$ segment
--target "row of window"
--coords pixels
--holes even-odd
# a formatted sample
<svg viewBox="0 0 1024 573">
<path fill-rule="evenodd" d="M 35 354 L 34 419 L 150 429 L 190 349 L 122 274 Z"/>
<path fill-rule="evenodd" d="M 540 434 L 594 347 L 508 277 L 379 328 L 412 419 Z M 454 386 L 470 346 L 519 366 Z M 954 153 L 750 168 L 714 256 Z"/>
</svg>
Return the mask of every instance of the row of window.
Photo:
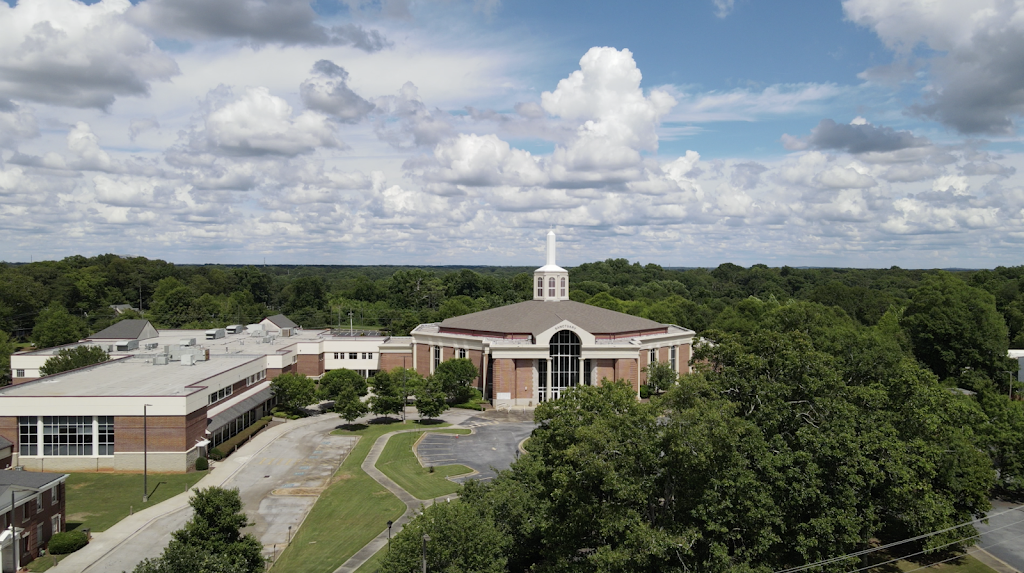
<svg viewBox="0 0 1024 573">
<path fill-rule="evenodd" d="M 433 371 L 436 371 L 441 362 L 442 354 L 442 346 L 432 346 L 433 364 Z M 460 349 L 456 349 L 456 354 L 457 358 L 463 359 L 467 358 L 467 350 L 463 348 L 458 348 Z"/>
<path fill-rule="evenodd" d="M 671 346 L 669 349 L 669 363 L 673 371 L 677 370 L 677 347 Z M 658 358 L 658 349 L 650 349 L 649 354 L 649 363 L 652 364 L 659 361 Z"/>
<path fill-rule="evenodd" d="M 549 293 L 548 297 L 555 297 L 556 285 L 555 277 L 549 277 L 548 281 Z M 544 289 L 544 282 L 542 277 L 537 277 L 537 296 L 543 297 Z M 567 279 L 563 276 L 561 279 L 561 298 L 566 296 Z"/>
<path fill-rule="evenodd" d="M 250 386 L 260 382 L 266 378 L 266 370 L 261 370 L 260 372 L 247 377 L 245 380 L 246 382 L 246 386 Z"/>
<path fill-rule="evenodd" d="M 346 359 L 346 353 L 349 360 L 354 360 L 359 359 L 361 354 L 361 359 L 365 360 L 369 359 L 372 360 L 374 353 L 372 352 L 364 352 L 360 353 L 354 352 L 347 353 L 343 352 L 338 352 L 334 353 L 334 360 L 342 360 Z"/>
<path fill-rule="evenodd" d="M 19 420 L 19 455 L 28 456 L 40 455 L 40 435 L 42 435 L 42 456 L 106 456 L 114 454 L 114 416 L 21 416 Z"/>
<path fill-rule="evenodd" d="M 276 403 L 276 399 L 272 398 L 267 401 L 246 412 L 220 427 L 214 430 L 210 436 L 211 448 L 219 445 L 236 435 L 256 422 L 263 416 L 269 413 L 271 409 Z"/>
<path fill-rule="evenodd" d="M 213 404 L 222 400 L 232 395 L 233 391 L 232 386 L 228 386 L 217 391 L 213 392 L 209 394 L 209 399 L 208 403 L 212 405 Z"/>
</svg>

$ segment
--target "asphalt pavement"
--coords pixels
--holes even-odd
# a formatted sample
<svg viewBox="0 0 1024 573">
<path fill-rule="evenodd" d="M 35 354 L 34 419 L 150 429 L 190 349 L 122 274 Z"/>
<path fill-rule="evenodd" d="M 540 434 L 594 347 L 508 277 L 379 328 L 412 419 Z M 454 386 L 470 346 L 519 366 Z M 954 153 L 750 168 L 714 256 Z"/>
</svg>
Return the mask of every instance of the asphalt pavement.
<svg viewBox="0 0 1024 573">
<path fill-rule="evenodd" d="M 479 473 L 452 479 L 460 483 L 468 479 L 486 480 L 495 478 L 498 471 L 507 469 L 517 457 L 519 443 L 529 436 L 536 425 L 532 422 L 512 421 L 508 422 L 498 421 L 491 417 L 473 417 L 464 421 L 460 426 L 473 428 L 474 433 L 470 435 L 436 434 L 427 434 L 417 445 L 416 452 L 423 466 L 437 466 L 453 464 L 466 465 Z"/>
<path fill-rule="evenodd" d="M 980 524 L 976 527 L 981 534 L 981 539 L 977 546 L 1018 571 L 1024 571 L 1024 506 L 1017 504 L 994 500 L 992 509 L 989 513 L 989 524 Z"/>
</svg>

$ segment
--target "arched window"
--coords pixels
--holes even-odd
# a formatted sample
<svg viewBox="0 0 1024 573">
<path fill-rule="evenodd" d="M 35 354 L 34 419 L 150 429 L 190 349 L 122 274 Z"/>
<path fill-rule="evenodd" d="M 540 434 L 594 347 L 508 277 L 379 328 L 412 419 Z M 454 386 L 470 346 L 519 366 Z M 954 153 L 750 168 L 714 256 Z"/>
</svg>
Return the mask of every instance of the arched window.
<svg viewBox="0 0 1024 573">
<path fill-rule="evenodd" d="M 575 333 L 569 330 L 563 330 L 555 334 L 550 340 L 549 353 L 551 361 L 551 386 L 550 390 L 552 399 L 557 399 L 565 389 L 579 385 L 580 379 L 580 362 L 581 340 Z"/>
<path fill-rule="evenodd" d="M 549 291 L 548 296 L 552 298 L 556 297 L 555 292 L 555 288 L 556 282 L 554 277 L 550 277 L 548 281 Z"/>
<path fill-rule="evenodd" d="M 549 287 L 555 287 L 555 279 L 554 277 L 550 277 L 549 280 Z"/>
<path fill-rule="evenodd" d="M 564 298 L 566 295 L 566 286 L 567 280 L 564 276 L 561 279 L 561 289 L 560 296 Z"/>
<path fill-rule="evenodd" d="M 537 296 L 539 297 L 543 297 L 543 278 L 541 277 L 537 277 Z"/>
</svg>

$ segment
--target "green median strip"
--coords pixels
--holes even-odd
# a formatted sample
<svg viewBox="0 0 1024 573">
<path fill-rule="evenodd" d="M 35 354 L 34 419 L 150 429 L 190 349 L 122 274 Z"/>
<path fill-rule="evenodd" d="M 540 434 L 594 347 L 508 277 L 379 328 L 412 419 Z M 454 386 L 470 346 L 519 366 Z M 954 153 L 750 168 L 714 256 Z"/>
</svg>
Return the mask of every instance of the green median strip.
<svg viewBox="0 0 1024 573">
<path fill-rule="evenodd" d="M 435 466 L 432 473 L 429 467 L 421 466 L 413 451 L 413 447 L 423 434 L 420 433 L 409 433 L 392 436 L 377 462 L 376 467 L 406 491 L 418 499 L 427 500 L 456 493 L 462 485 L 446 480 L 446 477 L 471 473 L 472 469 L 466 466 L 457 464 Z M 446 433 L 469 434 L 470 430 L 445 430 L 437 433 Z"/>
<path fill-rule="evenodd" d="M 274 573 L 331 573 L 387 527 L 387 521 L 397 520 L 405 512 L 405 504 L 361 470 L 361 466 L 375 441 L 382 435 L 393 431 L 414 429 L 425 431 L 443 427 L 448 424 L 424 425 L 412 421 L 404 423 L 357 425 L 350 429 L 335 430 L 332 435 L 358 436 L 359 440 L 342 464 L 331 484 L 322 493 L 289 546 L 273 566 Z M 419 431 L 411 434 L 418 437 Z"/>
</svg>

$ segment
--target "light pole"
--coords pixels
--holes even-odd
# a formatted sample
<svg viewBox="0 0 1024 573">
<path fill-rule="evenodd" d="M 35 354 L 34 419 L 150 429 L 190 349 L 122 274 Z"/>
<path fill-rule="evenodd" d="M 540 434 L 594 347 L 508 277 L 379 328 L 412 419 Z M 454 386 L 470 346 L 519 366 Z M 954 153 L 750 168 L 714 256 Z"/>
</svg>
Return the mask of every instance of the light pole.
<svg viewBox="0 0 1024 573">
<path fill-rule="evenodd" d="M 143 460 L 144 472 L 144 480 L 143 503 L 147 503 L 149 498 L 148 491 L 148 413 L 147 408 L 153 405 L 149 404 L 144 404 L 144 429 L 143 433 L 144 443 L 144 456 Z"/>
<path fill-rule="evenodd" d="M 422 538 L 422 573 L 427 573 L 427 562 L 426 553 L 427 543 L 430 539 L 429 535 L 424 534 Z"/>
<path fill-rule="evenodd" d="M 391 544 L 391 530 L 393 523 L 390 519 L 387 523 L 388 531 L 388 552 L 390 552 Z"/>
<path fill-rule="evenodd" d="M 12 563 L 16 571 L 20 569 L 19 560 L 19 554 L 18 541 L 16 537 L 15 518 L 15 508 L 16 500 L 15 493 L 19 491 L 24 492 L 39 492 L 40 490 L 36 489 L 13 486 L 11 488 L 11 514 L 10 523 L 12 554 Z"/>
</svg>

